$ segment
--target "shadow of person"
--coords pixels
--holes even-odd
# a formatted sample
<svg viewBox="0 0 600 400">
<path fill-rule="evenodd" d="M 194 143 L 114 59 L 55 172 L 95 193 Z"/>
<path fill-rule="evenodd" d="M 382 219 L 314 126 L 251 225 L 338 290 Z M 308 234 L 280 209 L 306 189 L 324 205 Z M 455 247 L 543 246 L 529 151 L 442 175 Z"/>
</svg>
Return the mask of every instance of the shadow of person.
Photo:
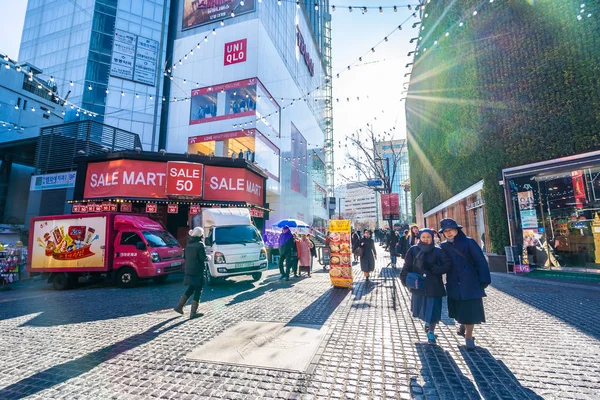
<svg viewBox="0 0 600 400">
<path fill-rule="evenodd" d="M 267 292 L 273 292 L 278 290 L 292 287 L 299 279 L 290 278 L 288 281 L 282 280 L 277 279 L 279 278 L 271 279 L 260 282 L 259 286 L 252 290 L 245 291 L 237 295 L 230 301 L 225 306 L 230 306 L 250 300 L 254 299 L 261 296 Z"/>
<path fill-rule="evenodd" d="M 463 374 L 450 354 L 438 346 L 433 346 L 423 343 L 416 343 L 416 349 L 422 365 L 421 372 L 421 376 L 425 383 L 422 387 L 417 381 L 417 377 L 411 377 L 411 393 L 413 397 L 425 396 L 423 398 L 445 398 L 468 399 L 481 399 L 476 387 L 470 379 Z"/>
<path fill-rule="evenodd" d="M 327 322 L 329 318 L 350 292 L 347 289 L 332 287 L 320 296 L 289 321 L 285 326 L 300 325 L 322 326 Z"/>
<path fill-rule="evenodd" d="M 522 386 L 520 382 L 502 361 L 495 359 L 487 349 L 478 347 L 472 351 L 466 350 L 465 346 L 461 346 L 460 350 L 474 378 L 480 392 L 484 399 L 514 398 L 523 399 L 544 399 L 531 390 Z"/>
<path fill-rule="evenodd" d="M 368 280 L 370 281 L 363 280 L 362 282 L 355 284 L 352 288 L 352 293 L 354 297 L 353 301 L 358 301 L 360 300 L 374 290 L 376 287 L 381 285 L 381 283 Z"/>
<path fill-rule="evenodd" d="M 132 336 L 88 354 L 77 359 L 66 362 L 36 373 L 29 377 L 23 379 L 0 390 L 0 399 L 20 399 L 35 394 L 88 372 L 99 365 L 125 352 L 151 341 L 160 335 L 188 321 L 184 320 L 169 326 L 161 330 L 164 326 L 179 317 L 174 317 L 154 325 L 143 332 Z"/>
</svg>

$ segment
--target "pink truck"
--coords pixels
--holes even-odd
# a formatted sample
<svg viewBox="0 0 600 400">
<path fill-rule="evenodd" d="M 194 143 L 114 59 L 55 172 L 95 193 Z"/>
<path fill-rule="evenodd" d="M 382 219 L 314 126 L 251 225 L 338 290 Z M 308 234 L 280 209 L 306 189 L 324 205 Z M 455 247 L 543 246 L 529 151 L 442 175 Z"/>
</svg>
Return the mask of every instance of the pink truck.
<svg viewBox="0 0 600 400">
<path fill-rule="evenodd" d="M 32 273 L 41 273 L 56 290 L 68 289 L 78 282 L 80 276 L 88 276 L 92 278 L 107 277 L 114 279 L 119 287 L 133 287 L 138 280 L 152 278 L 157 282 L 162 283 L 166 281 L 169 274 L 182 271 L 184 264 L 183 251 L 176 239 L 159 223 L 140 215 L 111 213 L 97 213 L 85 215 L 68 215 L 31 218 L 28 259 L 28 271 Z"/>
</svg>

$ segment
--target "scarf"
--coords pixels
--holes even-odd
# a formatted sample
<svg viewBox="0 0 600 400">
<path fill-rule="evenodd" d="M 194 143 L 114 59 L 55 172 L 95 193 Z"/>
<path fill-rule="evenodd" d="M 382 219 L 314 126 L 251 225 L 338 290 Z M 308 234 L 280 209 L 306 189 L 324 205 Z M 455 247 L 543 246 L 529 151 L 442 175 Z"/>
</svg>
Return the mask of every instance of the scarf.
<svg viewBox="0 0 600 400">
<path fill-rule="evenodd" d="M 432 252 L 435 248 L 435 243 L 433 242 L 429 244 L 425 244 L 420 242 L 416 245 L 419 250 L 415 258 L 414 271 L 420 274 L 425 274 L 424 264 L 425 260 L 425 255 Z"/>
</svg>

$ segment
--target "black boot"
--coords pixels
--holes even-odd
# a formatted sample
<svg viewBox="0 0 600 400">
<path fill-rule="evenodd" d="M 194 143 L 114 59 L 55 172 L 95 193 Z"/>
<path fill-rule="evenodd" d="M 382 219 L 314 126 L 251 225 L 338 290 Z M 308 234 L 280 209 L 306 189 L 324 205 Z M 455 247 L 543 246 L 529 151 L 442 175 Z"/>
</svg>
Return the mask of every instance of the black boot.
<svg viewBox="0 0 600 400">
<path fill-rule="evenodd" d="M 199 303 L 195 301 L 192 301 L 190 315 L 190 319 L 198 318 L 199 317 L 203 316 L 203 314 L 201 313 L 197 313 L 197 308 L 198 310 Z"/>
<path fill-rule="evenodd" d="M 180 299 L 177 305 L 173 310 L 178 313 L 183 315 L 183 308 L 188 300 L 189 298 L 189 296 L 185 295 L 183 295 Z"/>
</svg>

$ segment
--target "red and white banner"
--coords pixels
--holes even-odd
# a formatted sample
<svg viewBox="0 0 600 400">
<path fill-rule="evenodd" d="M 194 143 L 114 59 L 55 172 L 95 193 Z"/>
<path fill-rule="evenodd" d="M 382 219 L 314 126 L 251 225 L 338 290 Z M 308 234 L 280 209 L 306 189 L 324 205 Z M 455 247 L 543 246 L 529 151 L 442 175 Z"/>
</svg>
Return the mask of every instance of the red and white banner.
<svg viewBox="0 0 600 400">
<path fill-rule="evenodd" d="M 189 210 L 189 214 L 192 215 L 197 215 L 199 213 L 200 207 L 197 205 L 191 205 Z"/>
<path fill-rule="evenodd" d="M 85 188 L 84 189 L 84 198 L 91 198 L 126 197 L 139 198 L 166 198 L 165 190 L 166 182 L 165 162 L 158 162 L 131 160 L 113 160 L 111 161 L 93 163 L 89 163 L 87 167 Z"/>
<path fill-rule="evenodd" d="M 186 196 L 198 198 L 202 198 L 202 188 L 203 168 L 203 164 L 194 163 L 168 161 L 167 166 L 167 179 L 166 196 Z"/>
<path fill-rule="evenodd" d="M 265 211 L 254 208 L 250 208 L 250 215 L 253 217 L 260 218 L 264 218 L 264 212 Z"/>
<path fill-rule="evenodd" d="M 146 213 L 156 213 L 157 211 L 157 204 L 155 203 L 147 203 L 146 206 Z"/>
<path fill-rule="evenodd" d="M 583 179 L 583 174 L 581 170 L 571 171 L 573 189 L 575 201 L 576 208 L 580 209 L 583 208 L 586 197 L 584 184 Z"/>
<path fill-rule="evenodd" d="M 247 129 L 243 131 L 239 130 L 214 134 L 205 135 L 190 137 L 188 139 L 188 144 L 202 143 L 206 142 L 215 141 L 220 141 L 230 139 L 246 137 L 254 137 L 256 133 L 256 129 Z"/>
<path fill-rule="evenodd" d="M 243 168 L 233 168 L 209 166 L 205 166 L 204 195 L 204 200 L 231 201 L 244 201 L 251 204 L 262 205 L 264 202 L 264 178 L 261 177 Z"/>
<path fill-rule="evenodd" d="M 242 39 L 236 41 L 225 43 L 224 48 L 224 66 L 244 62 L 246 61 L 247 51 L 247 39 Z"/>
<path fill-rule="evenodd" d="M 120 211 L 124 213 L 127 212 L 127 213 L 132 212 L 132 203 L 128 202 L 124 203 L 121 203 L 120 206 Z"/>
<path fill-rule="evenodd" d="M 167 212 L 170 214 L 177 214 L 178 212 L 178 204 L 168 204 L 167 208 Z"/>
<path fill-rule="evenodd" d="M 75 204 L 72 204 L 72 213 L 80 213 L 81 211 L 81 205 L 77 203 L 73 203 Z"/>
<path fill-rule="evenodd" d="M 254 78 L 249 78 L 251 79 L 246 79 L 238 81 L 230 82 L 222 84 L 195 89 L 191 90 L 191 97 L 200 96 L 200 95 L 214 93 L 223 90 L 237 89 L 243 87 L 256 84 L 258 79 Z"/>
</svg>

